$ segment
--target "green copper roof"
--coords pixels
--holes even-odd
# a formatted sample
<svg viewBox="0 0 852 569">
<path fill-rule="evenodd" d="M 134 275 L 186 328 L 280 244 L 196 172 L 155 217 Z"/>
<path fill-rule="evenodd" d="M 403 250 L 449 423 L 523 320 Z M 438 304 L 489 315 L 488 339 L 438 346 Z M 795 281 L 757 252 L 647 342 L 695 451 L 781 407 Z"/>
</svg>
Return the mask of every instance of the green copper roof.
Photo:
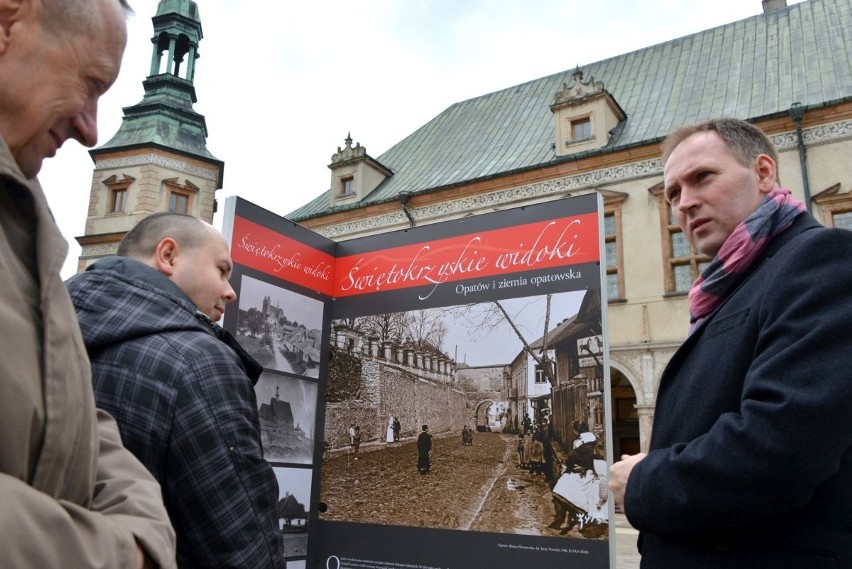
<svg viewBox="0 0 852 569">
<path fill-rule="evenodd" d="M 94 157 L 101 153 L 125 149 L 156 147 L 213 162 L 219 165 L 221 188 L 223 163 L 210 153 L 206 146 L 207 128 L 204 116 L 192 110 L 196 95 L 192 80 L 198 44 L 202 36 L 198 9 L 196 3 L 189 0 L 161 0 L 158 5 L 157 15 L 152 18 L 154 24 L 153 53 L 151 75 L 142 82 L 145 93 L 141 102 L 129 107 L 125 107 L 123 121 L 117 133 L 105 144 L 89 152 Z M 169 56 L 176 52 L 178 61 Z M 160 72 L 160 64 L 165 64 L 164 70 Z"/>
<path fill-rule="evenodd" d="M 295 221 L 396 199 L 401 192 L 415 194 L 517 171 L 536 168 L 586 155 L 604 153 L 661 140 L 674 126 L 719 116 L 753 119 L 785 114 L 795 101 L 807 108 L 852 99 L 852 0 L 811 0 L 591 64 L 580 65 L 585 77 L 601 81 L 628 116 L 606 147 L 574 156 L 556 157 L 552 148 L 556 135 L 550 104 L 564 83 L 571 84 L 574 68 L 453 105 L 376 159 L 395 173 L 357 204 L 332 209 L 329 190 L 287 216 Z"/>
<path fill-rule="evenodd" d="M 145 93 L 143 100 L 133 106 L 123 108 L 124 116 L 122 124 L 113 138 L 92 152 L 112 151 L 121 148 L 154 145 L 210 160 L 217 160 L 206 148 L 207 131 L 205 118 L 191 108 L 194 98 L 194 88 L 190 82 L 184 79 L 166 74 L 149 77 L 143 82 Z"/>
<path fill-rule="evenodd" d="M 189 0 L 160 0 L 157 9 L 156 16 L 175 14 L 183 16 L 191 19 L 200 22 L 200 16 L 196 2 Z"/>
</svg>

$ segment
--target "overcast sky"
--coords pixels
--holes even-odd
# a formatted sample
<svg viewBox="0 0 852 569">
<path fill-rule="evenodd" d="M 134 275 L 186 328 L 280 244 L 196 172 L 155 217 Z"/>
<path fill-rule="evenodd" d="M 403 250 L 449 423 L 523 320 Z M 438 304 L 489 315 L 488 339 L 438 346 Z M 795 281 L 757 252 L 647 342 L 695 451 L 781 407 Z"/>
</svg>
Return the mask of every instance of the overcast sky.
<svg viewBox="0 0 852 569">
<path fill-rule="evenodd" d="M 439 309 L 448 328 L 443 346 L 444 352 L 458 362 L 474 366 L 508 365 L 517 357 L 523 348 L 523 344 L 505 318 L 487 319 L 494 325 L 482 325 L 485 320 L 484 312 L 494 310 L 493 303 L 480 304 L 469 308 Z M 528 344 L 534 342 L 543 336 L 545 319 L 547 315 L 547 302 L 545 296 L 505 299 L 500 302 Z M 576 291 L 552 295 L 548 327 L 552 332 L 564 319 L 574 317 L 578 312 L 586 291 Z"/>
<path fill-rule="evenodd" d="M 225 163 L 223 188 L 217 192 L 221 210 L 226 196 L 238 195 L 282 216 L 330 188 L 330 157 L 349 134 L 375 158 L 454 103 L 590 63 L 762 13 L 762 0 L 531 0 L 522 3 L 509 0 L 315 0 L 309 2 L 199 0 L 203 34 L 194 82 L 198 101 L 193 108 L 207 118 L 209 151 Z M 73 238 L 83 233 L 94 166 L 85 148 L 70 140 L 55 158 L 47 160 L 40 176 L 60 227 L 71 246 L 63 277 L 73 274 L 81 250 Z M 137 14 L 129 21 L 129 40 L 118 82 L 99 104 L 99 144 L 108 141 L 121 125 L 122 108 L 140 102 L 143 94 L 142 82 L 150 70 L 155 0 L 130 0 Z M 221 213 L 213 222 L 221 228 Z"/>
<path fill-rule="evenodd" d="M 282 309 L 285 317 L 291 322 L 297 322 L 310 330 L 322 330 L 323 305 L 321 301 L 294 292 L 245 275 L 243 275 L 240 284 L 238 305 L 241 310 L 247 310 L 251 308 L 262 310 L 264 297 L 270 297 L 272 305 Z"/>
</svg>

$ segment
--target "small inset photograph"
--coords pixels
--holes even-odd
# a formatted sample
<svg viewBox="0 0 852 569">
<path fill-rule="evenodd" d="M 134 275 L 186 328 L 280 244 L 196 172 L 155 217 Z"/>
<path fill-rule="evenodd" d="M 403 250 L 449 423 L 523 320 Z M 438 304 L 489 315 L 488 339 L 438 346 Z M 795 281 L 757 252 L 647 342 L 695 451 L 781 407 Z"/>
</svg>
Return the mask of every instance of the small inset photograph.
<svg viewBox="0 0 852 569">
<path fill-rule="evenodd" d="M 307 551 L 309 511 L 309 503 L 311 490 L 312 470 L 308 468 L 297 468 L 273 467 L 278 482 L 279 490 L 278 515 L 279 528 L 284 539 L 286 567 L 305 567 L 304 561 Z"/>
<path fill-rule="evenodd" d="M 303 464 L 313 464 L 314 432 L 316 421 L 318 383 L 264 372 L 255 386 L 264 455 L 267 461 Z"/>
<path fill-rule="evenodd" d="M 311 378 L 318 378 L 322 338 L 323 302 L 254 278 L 243 275 L 241 280 L 236 328 L 236 336 L 239 342 L 264 368 Z"/>
</svg>

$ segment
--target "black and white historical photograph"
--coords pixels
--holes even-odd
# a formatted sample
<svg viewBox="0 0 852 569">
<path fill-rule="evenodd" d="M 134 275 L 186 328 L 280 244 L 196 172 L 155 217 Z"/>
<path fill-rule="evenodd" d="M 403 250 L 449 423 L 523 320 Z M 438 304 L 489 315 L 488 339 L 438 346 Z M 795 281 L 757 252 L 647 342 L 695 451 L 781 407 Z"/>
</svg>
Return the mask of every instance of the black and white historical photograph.
<svg viewBox="0 0 852 569">
<path fill-rule="evenodd" d="M 311 464 L 313 460 L 318 386 L 316 382 L 264 372 L 255 386 L 264 455 L 267 461 L 302 464 Z"/>
<path fill-rule="evenodd" d="M 307 553 L 308 529 L 308 524 L 310 513 L 309 503 L 311 491 L 312 470 L 308 468 L 297 468 L 275 467 L 274 470 L 279 488 L 279 500 L 278 505 L 279 525 L 285 544 L 285 556 L 288 568 L 300 566 L 295 562 L 300 558 L 304 559 Z"/>
<path fill-rule="evenodd" d="M 325 447 L 320 499 L 328 508 L 319 516 L 324 520 L 604 540 L 609 536 L 609 511 L 607 485 L 604 353 L 600 290 L 593 290 L 499 300 L 476 304 L 356 317 L 333 322 L 325 423 Z"/>
<path fill-rule="evenodd" d="M 239 295 L 239 310 L 236 326 L 236 336 L 241 345 L 265 368 L 306 377 L 317 378 L 319 373 L 322 333 L 323 302 L 248 276 L 242 275 Z"/>
</svg>

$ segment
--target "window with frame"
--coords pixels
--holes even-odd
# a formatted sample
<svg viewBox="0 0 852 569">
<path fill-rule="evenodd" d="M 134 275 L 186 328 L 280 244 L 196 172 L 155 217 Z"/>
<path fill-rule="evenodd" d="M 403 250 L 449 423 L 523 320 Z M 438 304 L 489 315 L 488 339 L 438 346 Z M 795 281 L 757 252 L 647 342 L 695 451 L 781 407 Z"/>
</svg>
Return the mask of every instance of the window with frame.
<svg viewBox="0 0 852 569">
<path fill-rule="evenodd" d="M 547 377 L 546 370 L 542 365 L 536 364 L 534 368 L 534 373 L 535 375 L 534 380 L 536 384 L 545 384 L 549 382 Z M 550 369 L 552 377 L 556 378 L 556 373 L 554 365 L 552 361 L 546 363 Z"/>
<path fill-rule="evenodd" d="M 572 142 L 578 142 L 588 140 L 592 138 L 591 121 L 589 117 L 573 120 L 572 119 L 571 123 Z"/>
<path fill-rule="evenodd" d="M 102 183 L 107 187 L 105 199 L 105 213 L 108 215 L 122 214 L 126 213 L 128 205 L 128 191 L 130 186 L 136 179 L 123 173 L 120 177 L 114 174 L 103 180 Z"/>
<path fill-rule="evenodd" d="M 340 179 L 340 196 L 349 196 L 355 194 L 354 183 L 354 176 L 348 176 Z"/>
<path fill-rule="evenodd" d="M 688 293 L 693 283 L 712 260 L 709 256 L 699 253 L 688 241 L 686 236 L 678 224 L 672 210 L 663 193 L 663 183 L 661 182 L 649 190 L 658 200 L 660 211 L 665 274 L 664 279 L 664 286 L 666 294 L 675 294 Z"/>
<path fill-rule="evenodd" d="M 852 192 L 840 193 L 840 184 L 836 184 L 814 196 L 813 200 L 821 209 L 824 225 L 828 227 L 834 227 L 852 230 Z"/>
<path fill-rule="evenodd" d="M 109 213 L 126 213 L 126 205 L 127 191 L 126 187 L 121 189 L 117 189 L 111 190 L 110 194 Z"/>
<path fill-rule="evenodd" d="M 169 195 L 169 207 L 168 211 L 172 213 L 189 214 L 189 196 L 181 192 L 171 191 Z"/>
<path fill-rule="evenodd" d="M 192 215 L 192 209 L 194 205 L 193 196 L 197 196 L 200 188 L 189 180 L 184 180 L 183 184 L 179 183 L 177 178 L 163 179 L 163 184 L 167 191 L 167 204 L 168 212 L 188 215 Z"/>
<path fill-rule="evenodd" d="M 603 190 L 598 190 L 604 198 L 604 239 L 607 298 L 608 302 L 625 300 L 624 281 L 623 258 L 620 236 L 622 232 L 621 228 L 622 206 L 628 194 Z"/>
<path fill-rule="evenodd" d="M 852 230 L 852 211 L 841 212 L 833 213 L 831 217 L 832 219 L 832 226 L 834 227 Z"/>
</svg>

